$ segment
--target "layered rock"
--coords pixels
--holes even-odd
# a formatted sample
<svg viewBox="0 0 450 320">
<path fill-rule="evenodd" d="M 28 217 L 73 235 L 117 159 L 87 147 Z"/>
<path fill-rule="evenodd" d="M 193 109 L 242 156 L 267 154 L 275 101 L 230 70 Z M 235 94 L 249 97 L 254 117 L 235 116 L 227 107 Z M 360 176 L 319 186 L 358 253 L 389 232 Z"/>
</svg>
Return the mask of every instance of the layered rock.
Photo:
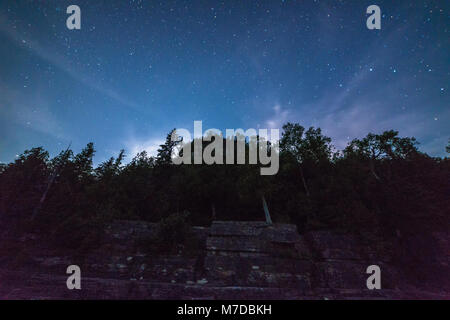
<svg viewBox="0 0 450 320">
<path fill-rule="evenodd" d="M 212 224 L 206 247 L 207 253 L 205 260 L 205 268 L 211 281 L 222 286 L 241 286 L 267 288 L 279 288 L 294 289 L 297 295 L 311 289 L 311 275 L 314 268 L 308 250 L 304 247 L 295 225 L 280 224 L 268 225 L 262 222 L 218 222 Z"/>
<path fill-rule="evenodd" d="M 380 255 L 378 251 L 355 237 L 324 231 L 311 232 L 300 236 L 295 225 L 285 224 L 268 225 L 263 222 L 215 221 L 209 228 L 197 227 L 192 228 L 193 240 L 197 244 L 190 249 L 181 246 L 171 253 L 154 251 L 152 246 L 157 236 L 157 225 L 140 221 L 115 221 L 109 225 L 101 236 L 97 246 L 82 254 L 56 251 L 45 245 L 41 245 L 36 235 L 28 235 L 18 240 L 16 246 L 23 251 L 12 249 L 0 259 L 0 299 L 235 299 L 356 299 L 449 298 L 449 289 L 444 280 L 442 289 L 425 292 L 409 285 L 401 270 L 393 266 L 389 257 Z M 82 271 L 82 290 L 68 290 L 66 286 L 66 267 L 72 264 L 79 265 Z M 381 266 L 382 290 L 368 290 L 366 285 L 368 265 Z M 442 268 L 448 266 L 448 235 L 439 234 L 439 258 L 435 263 Z"/>
</svg>

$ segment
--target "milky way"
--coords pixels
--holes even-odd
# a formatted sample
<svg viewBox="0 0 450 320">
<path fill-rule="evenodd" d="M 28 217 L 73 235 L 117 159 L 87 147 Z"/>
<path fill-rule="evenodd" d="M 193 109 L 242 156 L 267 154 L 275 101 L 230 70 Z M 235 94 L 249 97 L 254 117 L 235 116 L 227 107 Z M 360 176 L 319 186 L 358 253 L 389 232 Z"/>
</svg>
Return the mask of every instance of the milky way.
<svg viewBox="0 0 450 320">
<path fill-rule="evenodd" d="M 336 148 L 341 150 L 351 139 L 390 129 L 398 130 L 402 136 L 414 136 L 421 142 L 420 149 L 434 156 L 444 156 L 450 129 L 449 77 L 450 73 L 449 1 L 312 1 L 255 1 L 89 1 L 79 0 L 38 1 L 4 0 L 0 4 L 0 160 L 8 163 L 27 148 L 43 146 L 54 155 L 71 143 L 76 151 L 92 140 L 97 148 L 96 162 L 109 158 L 125 148 L 129 157 L 143 149 L 154 152 L 171 128 L 192 128 L 193 120 L 202 120 L 206 128 L 277 128 L 287 121 L 298 122 L 306 127 L 317 126 L 332 138 Z M 382 11 L 381 30 L 368 30 L 366 8 L 376 3 Z M 73 3 L 81 8 L 81 30 L 68 30 L 66 8 Z"/>
</svg>

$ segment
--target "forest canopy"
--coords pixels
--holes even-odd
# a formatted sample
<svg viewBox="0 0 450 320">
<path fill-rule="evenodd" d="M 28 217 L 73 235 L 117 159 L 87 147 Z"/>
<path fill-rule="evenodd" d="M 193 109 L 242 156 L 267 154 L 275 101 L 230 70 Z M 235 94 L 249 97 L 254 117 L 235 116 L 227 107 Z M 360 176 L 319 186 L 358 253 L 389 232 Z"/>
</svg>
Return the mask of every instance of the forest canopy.
<svg viewBox="0 0 450 320">
<path fill-rule="evenodd" d="M 296 223 L 300 232 L 316 229 L 329 229 L 368 234 L 381 237 L 425 227 L 444 226 L 448 223 L 450 184 L 450 158 L 435 158 L 419 151 L 415 138 L 399 137 L 398 132 L 392 130 L 351 141 L 343 151 L 335 151 L 330 138 L 323 135 L 321 129 L 312 127 L 307 129 L 296 123 L 288 123 L 283 126 L 283 132 L 280 142 L 280 170 L 275 176 L 260 176 L 258 165 L 172 165 L 171 154 L 177 143 L 170 140 L 171 132 L 167 136 L 166 143 L 161 145 L 155 158 L 144 151 L 134 156 L 128 163 L 123 162 L 126 156 L 124 151 L 95 167 L 92 162 L 95 154 L 94 143 L 89 143 L 78 155 L 68 148 L 53 158 L 41 146 L 27 150 L 13 162 L 0 166 L 0 221 L 16 226 L 39 226 L 40 230 L 54 230 L 102 224 L 113 219 L 136 219 L 158 222 L 176 213 L 188 212 L 189 222 L 194 225 L 209 225 L 212 220 L 265 220 L 262 199 L 266 200 L 273 222 Z"/>
</svg>

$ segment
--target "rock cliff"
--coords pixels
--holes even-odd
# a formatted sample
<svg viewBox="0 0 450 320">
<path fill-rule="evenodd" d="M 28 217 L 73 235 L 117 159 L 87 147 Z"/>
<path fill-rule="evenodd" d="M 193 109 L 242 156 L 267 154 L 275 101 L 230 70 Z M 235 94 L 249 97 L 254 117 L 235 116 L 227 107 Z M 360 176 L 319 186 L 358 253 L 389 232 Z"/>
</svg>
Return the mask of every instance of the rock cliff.
<svg viewBox="0 0 450 320">
<path fill-rule="evenodd" d="M 431 289 L 418 288 L 409 283 L 403 272 L 369 243 L 365 243 L 353 236 L 324 231 L 318 231 L 300 235 L 295 225 L 283 224 L 268 225 L 262 222 L 214 221 L 210 227 L 192 227 L 196 244 L 191 250 L 181 247 L 169 254 L 149 250 L 149 244 L 156 235 L 157 225 L 140 221 L 114 221 L 99 237 L 98 246 L 83 254 L 59 251 L 39 243 L 39 239 L 32 234 L 21 238 L 18 251 L 11 247 L 1 249 L 4 253 L 0 259 L 0 299 L 232 299 L 443 299 L 449 299 L 448 279 L 444 279 L 441 288 Z M 81 290 L 68 290 L 66 286 L 66 267 L 74 264 L 81 267 Z M 369 290 L 365 284 L 369 275 L 365 271 L 369 265 L 378 265 L 381 270 L 382 290 Z M 448 236 L 440 234 L 435 237 L 439 239 L 440 259 L 429 263 L 438 264 L 440 268 L 448 268 L 449 255 Z"/>
</svg>

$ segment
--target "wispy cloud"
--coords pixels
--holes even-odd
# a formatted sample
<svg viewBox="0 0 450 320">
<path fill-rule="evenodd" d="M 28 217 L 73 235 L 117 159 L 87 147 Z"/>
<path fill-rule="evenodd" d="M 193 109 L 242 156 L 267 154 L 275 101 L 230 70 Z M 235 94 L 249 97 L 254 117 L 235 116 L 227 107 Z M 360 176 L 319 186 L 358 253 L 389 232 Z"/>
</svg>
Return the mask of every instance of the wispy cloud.
<svg viewBox="0 0 450 320">
<path fill-rule="evenodd" d="M 391 129 L 398 130 L 401 136 L 414 136 L 421 142 L 420 149 L 432 155 L 443 156 L 449 135 L 444 123 L 450 123 L 450 110 L 438 112 L 432 115 L 428 106 L 432 103 L 428 98 L 417 96 L 406 99 L 405 90 L 417 87 L 416 80 L 392 69 L 392 76 L 388 81 L 380 77 L 378 70 L 389 69 L 389 66 L 402 65 L 404 59 L 396 49 L 390 49 L 383 45 L 384 42 L 393 43 L 405 35 L 405 28 L 401 28 L 377 40 L 366 52 L 362 53 L 357 64 L 362 66 L 339 85 L 323 87 L 321 96 L 316 100 L 290 105 L 282 106 L 276 102 L 282 99 L 278 98 L 263 103 L 267 106 L 262 108 L 263 123 L 270 127 L 281 127 L 286 121 L 297 122 L 306 127 L 313 126 L 322 128 L 323 132 L 333 139 L 333 144 L 339 149 L 343 149 L 353 138 L 360 138 L 371 132 L 378 133 Z M 272 94 L 266 92 L 265 96 L 277 96 Z M 246 119 L 251 122 L 259 119 Z M 269 108 L 270 104 L 275 107 Z"/>
<path fill-rule="evenodd" d="M 280 104 L 276 104 L 272 109 L 274 114 L 270 116 L 265 122 L 266 126 L 271 129 L 273 128 L 276 129 L 281 129 L 283 125 L 287 122 L 290 114 L 290 111 L 281 107 Z"/>
<path fill-rule="evenodd" d="M 404 108 L 399 101 L 399 92 L 408 80 L 399 80 L 390 83 L 375 92 L 360 90 L 370 82 L 370 78 L 357 75 L 348 82 L 353 90 L 342 92 L 337 91 L 331 92 L 318 101 L 288 108 L 283 108 L 278 105 L 266 113 L 265 124 L 269 127 L 281 127 L 286 121 L 297 122 L 306 127 L 313 126 L 322 128 L 324 134 L 332 137 L 335 148 L 342 149 L 354 138 L 361 138 L 370 132 L 377 133 L 392 129 L 398 130 L 401 136 L 416 137 L 421 142 L 420 149 L 432 155 L 441 156 L 445 155 L 445 146 L 449 138 L 448 131 L 443 124 L 450 123 L 450 110 L 438 112 L 432 117 L 427 111 L 417 112 L 410 112 L 407 107 L 403 110 L 393 110 L 396 108 L 400 109 Z"/>
<path fill-rule="evenodd" d="M 0 32 L 7 36 L 12 41 L 17 45 L 25 49 L 30 51 L 37 56 L 64 72 L 72 78 L 77 81 L 105 96 L 115 101 L 121 105 L 135 110 L 139 110 L 139 105 L 120 94 L 115 90 L 104 85 L 96 81 L 79 70 L 79 67 L 75 65 L 51 48 L 42 46 L 39 42 L 29 37 L 26 37 L 15 28 L 11 27 L 11 23 L 4 14 L 0 13 Z"/>
<path fill-rule="evenodd" d="M 130 155 L 129 160 L 137 154 L 143 151 L 146 151 L 148 155 L 153 156 L 157 156 L 157 150 L 159 149 L 160 145 L 164 144 L 164 140 L 157 138 L 146 138 L 136 137 L 135 135 L 131 135 L 126 139 L 125 139 L 123 143 L 126 153 Z"/>
<path fill-rule="evenodd" d="M 30 129 L 50 136 L 59 140 L 70 140 L 63 129 L 61 123 L 50 110 L 50 104 L 43 96 L 38 93 L 35 93 L 30 96 L 25 96 L 18 91 L 8 88 L 0 81 L 0 114 L 3 118 L 23 127 L 25 129 Z"/>
</svg>

